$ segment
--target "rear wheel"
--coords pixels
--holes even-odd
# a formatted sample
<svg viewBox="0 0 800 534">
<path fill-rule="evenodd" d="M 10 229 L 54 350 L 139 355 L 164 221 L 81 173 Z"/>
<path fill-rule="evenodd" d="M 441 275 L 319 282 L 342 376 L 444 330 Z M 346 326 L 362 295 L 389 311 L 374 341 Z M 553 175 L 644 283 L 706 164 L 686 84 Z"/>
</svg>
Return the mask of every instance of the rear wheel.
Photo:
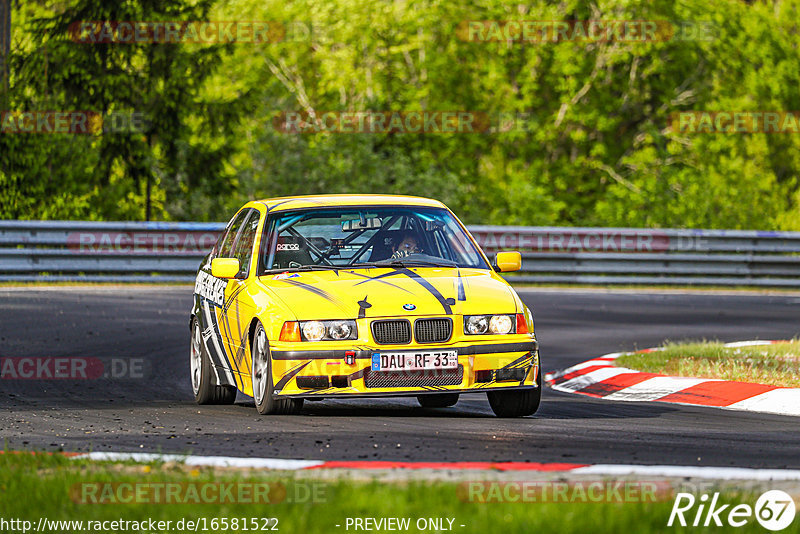
<svg viewBox="0 0 800 534">
<path fill-rule="evenodd" d="M 303 399 L 277 398 L 273 396 L 274 387 L 271 368 L 271 359 L 268 342 L 263 326 L 259 323 L 254 334 L 252 346 L 252 373 L 253 395 L 258 412 L 263 415 L 289 415 L 299 413 L 303 405 Z"/>
<path fill-rule="evenodd" d="M 459 393 L 449 393 L 447 394 L 441 394 L 421 395 L 416 397 L 420 405 L 425 408 L 441 408 L 453 406 L 459 401 Z"/>
<path fill-rule="evenodd" d="M 191 383 L 196 402 L 201 405 L 224 404 L 234 404 L 236 397 L 236 387 L 216 385 L 216 377 L 202 339 L 202 333 L 198 319 L 194 318 L 192 322 L 192 330 L 190 348 L 190 361 Z"/>
<path fill-rule="evenodd" d="M 534 414 L 538 409 L 541 399 L 542 384 L 541 369 L 539 369 L 537 379 L 538 388 L 534 389 L 530 389 L 507 391 L 495 391 L 487 392 L 487 396 L 491 407 L 496 416 L 505 418 L 526 416 Z"/>
</svg>

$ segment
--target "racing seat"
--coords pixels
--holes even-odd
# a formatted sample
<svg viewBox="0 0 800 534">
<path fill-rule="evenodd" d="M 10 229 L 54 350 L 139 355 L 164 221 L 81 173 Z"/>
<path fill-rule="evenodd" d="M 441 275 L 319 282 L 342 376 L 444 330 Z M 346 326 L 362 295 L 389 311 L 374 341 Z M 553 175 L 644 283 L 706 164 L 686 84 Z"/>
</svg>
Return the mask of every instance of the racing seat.
<svg viewBox="0 0 800 534">
<path fill-rule="evenodd" d="M 280 236 L 277 241 L 276 250 L 273 265 L 273 269 L 279 269 L 297 267 L 307 265 L 311 265 L 315 263 L 310 253 L 305 239 L 301 237 L 287 236 Z"/>
</svg>

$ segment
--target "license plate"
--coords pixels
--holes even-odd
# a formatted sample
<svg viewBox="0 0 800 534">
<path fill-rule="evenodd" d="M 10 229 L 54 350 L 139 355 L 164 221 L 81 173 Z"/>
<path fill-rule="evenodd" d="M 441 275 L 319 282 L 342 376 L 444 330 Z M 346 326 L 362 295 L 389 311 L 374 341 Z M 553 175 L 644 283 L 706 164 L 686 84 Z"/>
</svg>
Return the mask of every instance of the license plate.
<svg viewBox="0 0 800 534">
<path fill-rule="evenodd" d="M 458 366 L 458 352 L 453 350 L 451 351 L 411 352 L 393 353 L 373 353 L 372 358 L 372 365 L 371 369 L 374 371 L 414 371 L 423 370 L 456 369 Z"/>
</svg>

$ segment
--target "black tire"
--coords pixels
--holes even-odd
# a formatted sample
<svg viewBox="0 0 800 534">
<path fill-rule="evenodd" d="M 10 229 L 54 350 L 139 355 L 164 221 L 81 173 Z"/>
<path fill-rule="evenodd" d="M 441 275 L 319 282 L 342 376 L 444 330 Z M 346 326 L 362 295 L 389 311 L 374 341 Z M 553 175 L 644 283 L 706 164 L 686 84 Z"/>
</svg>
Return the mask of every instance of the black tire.
<svg viewBox="0 0 800 534">
<path fill-rule="evenodd" d="M 194 318 L 192 322 L 190 345 L 190 378 L 192 388 L 197 404 L 204 405 L 224 405 L 234 404 L 236 397 L 236 388 L 232 386 L 217 385 L 217 381 L 210 358 L 207 353 L 202 339 L 202 335 L 198 319 Z"/>
<path fill-rule="evenodd" d="M 456 404 L 459 399 L 459 393 L 447 393 L 445 394 L 434 394 L 417 396 L 417 399 L 420 405 L 425 408 L 441 408 L 450 407 Z"/>
<path fill-rule="evenodd" d="M 259 322 L 254 333 L 251 351 L 252 360 L 251 361 L 253 392 L 253 396 L 258 412 L 263 415 L 291 415 L 299 413 L 303 406 L 303 399 L 281 398 L 274 398 L 273 393 L 274 387 L 271 366 L 271 355 L 267 338 L 263 327 Z"/>
<path fill-rule="evenodd" d="M 538 410 L 541 399 L 542 388 L 541 367 L 538 372 L 537 381 L 538 387 L 534 389 L 530 389 L 506 391 L 495 391 L 487 392 L 487 396 L 491 407 L 496 416 L 506 418 L 527 416 L 533 414 Z"/>
</svg>

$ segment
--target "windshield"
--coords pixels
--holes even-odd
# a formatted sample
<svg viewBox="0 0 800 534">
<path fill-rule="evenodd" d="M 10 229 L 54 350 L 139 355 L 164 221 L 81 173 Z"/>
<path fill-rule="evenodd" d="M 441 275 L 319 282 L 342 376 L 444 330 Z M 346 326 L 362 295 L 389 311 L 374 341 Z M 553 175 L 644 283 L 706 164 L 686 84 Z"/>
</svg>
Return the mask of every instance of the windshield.
<svg viewBox="0 0 800 534">
<path fill-rule="evenodd" d="M 289 211 L 270 216 L 262 243 L 259 264 L 261 272 L 280 270 L 313 270 L 386 266 L 424 266 L 489 268 L 484 259 L 455 218 L 445 208 L 389 207 L 348 207 Z"/>
</svg>

